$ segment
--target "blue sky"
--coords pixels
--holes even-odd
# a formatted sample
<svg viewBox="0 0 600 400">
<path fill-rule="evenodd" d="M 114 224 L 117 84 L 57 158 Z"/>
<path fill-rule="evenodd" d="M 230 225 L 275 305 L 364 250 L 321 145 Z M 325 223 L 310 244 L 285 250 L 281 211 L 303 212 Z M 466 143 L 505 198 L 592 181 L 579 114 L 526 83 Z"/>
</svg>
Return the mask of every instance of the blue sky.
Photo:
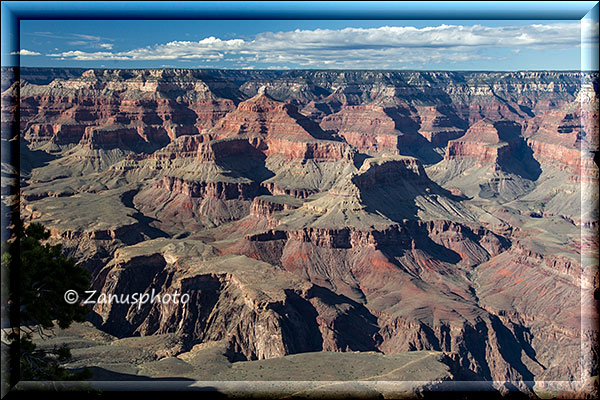
<svg viewBox="0 0 600 400">
<path fill-rule="evenodd" d="M 403 21 L 395 20 L 347 21 L 253 20 L 163 21 L 159 20 L 115 21 L 77 21 L 20 20 L 20 66 L 107 68 L 225 68 L 248 69 L 413 69 L 436 70 L 580 70 L 582 46 L 597 46 L 597 42 L 581 41 L 581 21 L 528 21 Z"/>
</svg>

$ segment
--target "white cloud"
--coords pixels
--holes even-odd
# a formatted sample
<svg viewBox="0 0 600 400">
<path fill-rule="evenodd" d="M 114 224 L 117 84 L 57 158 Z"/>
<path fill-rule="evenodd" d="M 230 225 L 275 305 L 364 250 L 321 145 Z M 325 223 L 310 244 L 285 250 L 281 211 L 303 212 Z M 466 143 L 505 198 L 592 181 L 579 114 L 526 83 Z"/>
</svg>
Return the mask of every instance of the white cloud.
<svg viewBox="0 0 600 400">
<path fill-rule="evenodd" d="M 115 41 L 110 38 L 93 35 L 75 33 L 57 34 L 50 32 L 42 32 L 38 31 L 36 32 L 24 32 L 25 35 L 30 35 L 38 37 L 62 40 L 66 40 L 66 43 L 71 46 L 83 47 L 93 49 L 101 48 L 103 49 L 112 50 L 113 44 L 107 42 Z"/>
<path fill-rule="evenodd" d="M 503 48 L 511 50 L 568 48 L 581 45 L 581 27 L 579 22 L 536 24 L 520 26 L 482 26 L 443 25 L 418 28 L 409 26 L 403 27 L 387 26 L 376 28 L 359 28 L 298 30 L 283 32 L 264 32 L 255 36 L 253 40 L 234 39 L 226 40 L 212 36 L 198 41 L 174 41 L 162 44 L 118 52 L 107 51 L 89 52 L 74 50 L 48 55 L 77 60 L 171 60 L 200 59 L 207 62 L 231 61 L 246 65 L 248 61 L 267 66 L 271 64 L 311 67 L 326 66 L 330 68 L 393 68 L 412 63 L 425 65 L 445 62 L 455 62 L 494 58 L 488 55 L 482 57 L 482 51 Z M 104 50 L 111 50 L 112 46 L 101 46 Z"/>
<path fill-rule="evenodd" d="M 9 53 L 12 55 L 28 56 L 32 56 L 41 55 L 41 53 L 35 51 L 31 51 L 26 49 L 21 49 L 21 50 L 14 52 Z"/>
<path fill-rule="evenodd" d="M 587 18 L 581 19 L 581 40 L 584 45 L 591 46 L 598 46 L 600 26 L 599 22 Z"/>
<path fill-rule="evenodd" d="M 66 52 L 46 54 L 48 55 L 46 56 L 63 58 L 69 59 L 84 60 L 130 60 L 130 58 L 125 56 L 117 56 L 110 52 L 86 52 L 79 50 L 72 50 Z"/>
<path fill-rule="evenodd" d="M 103 38 L 101 37 L 92 35 L 82 34 L 72 34 L 73 36 L 89 41 L 99 41 Z"/>
</svg>

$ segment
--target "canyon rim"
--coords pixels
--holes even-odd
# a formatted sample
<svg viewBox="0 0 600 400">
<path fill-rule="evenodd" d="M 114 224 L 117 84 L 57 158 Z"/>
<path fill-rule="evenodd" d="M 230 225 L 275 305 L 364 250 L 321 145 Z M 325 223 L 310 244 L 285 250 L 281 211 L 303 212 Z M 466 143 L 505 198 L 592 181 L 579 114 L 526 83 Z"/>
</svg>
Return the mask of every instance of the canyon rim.
<svg viewBox="0 0 600 400">
<path fill-rule="evenodd" d="M 57 244 L 90 273 L 92 289 L 110 300 L 91 304 L 88 320 L 35 343 L 43 349 L 66 343 L 73 350 L 66 369 L 92 368 L 94 382 L 129 381 L 141 385 L 168 380 L 209 383 L 224 393 L 240 394 L 218 382 L 247 382 L 247 391 L 267 391 L 266 382 L 277 383 L 278 394 L 312 396 L 349 390 L 367 396 L 399 397 L 471 385 L 476 389 L 541 396 L 589 397 L 597 392 L 598 192 L 598 72 L 568 70 L 463 71 L 360 68 L 306 69 L 39 67 L 2 68 L 2 214 L 17 210 L 26 223 L 40 222 L 52 232 L 48 243 Z M 61 57 L 126 57 L 105 43 L 105 50 Z M 252 41 L 225 43 L 250 53 L 262 42 L 260 34 Z M 186 302 L 175 302 L 169 294 L 185 295 Z"/>
</svg>

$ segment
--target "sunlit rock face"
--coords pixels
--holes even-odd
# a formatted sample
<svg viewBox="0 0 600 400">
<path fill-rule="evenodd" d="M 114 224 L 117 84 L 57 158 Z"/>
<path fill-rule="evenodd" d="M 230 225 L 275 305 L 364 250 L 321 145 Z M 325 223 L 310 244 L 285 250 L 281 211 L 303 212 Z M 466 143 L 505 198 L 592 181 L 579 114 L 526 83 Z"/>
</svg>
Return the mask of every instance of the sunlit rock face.
<svg viewBox="0 0 600 400">
<path fill-rule="evenodd" d="M 3 91 L 3 139 L 11 139 L 5 125 L 20 104 L 21 173 L 21 212 L 26 221 L 40 221 L 52 230 L 52 238 L 91 272 L 94 289 L 108 293 L 159 291 L 189 293 L 188 304 L 95 305 L 91 319 L 97 327 L 118 337 L 174 334 L 179 344 L 161 355 L 178 355 L 198 346 L 223 345 L 228 360 L 263 360 L 310 352 L 381 352 L 387 354 L 432 350 L 445 353 L 455 377 L 469 373 L 479 379 L 514 382 L 579 380 L 582 342 L 596 338 L 596 330 L 582 328 L 582 321 L 595 317 L 585 294 L 599 285 L 590 259 L 597 250 L 597 195 L 585 189 L 598 182 L 598 168 L 593 158 L 598 149 L 598 76 L 571 72 L 234 71 L 170 70 L 51 70 L 23 68 L 20 80 Z"/>
</svg>

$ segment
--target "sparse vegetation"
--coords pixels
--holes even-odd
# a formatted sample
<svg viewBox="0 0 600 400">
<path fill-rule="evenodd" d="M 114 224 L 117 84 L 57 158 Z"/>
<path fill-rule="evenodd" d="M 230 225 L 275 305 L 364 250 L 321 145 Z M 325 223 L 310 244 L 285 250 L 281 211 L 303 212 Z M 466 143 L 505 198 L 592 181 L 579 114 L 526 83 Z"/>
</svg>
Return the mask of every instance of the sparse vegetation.
<svg viewBox="0 0 600 400">
<path fill-rule="evenodd" d="M 74 260 L 63 255 L 61 245 L 42 244 L 51 234 L 40 223 L 33 223 L 25 228 L 22 220 L 15 230 L 16 236 L 2 246 L 2 268 L 11 272 L 11 278 L 19 280 L 18 293 L 9 293 L 10 302 L 18 301 L 20 313 L 20 326 L 11 328 L 6 336 L 11 345 L 17 345 L 20 350 L 20 380 L 83 380 L 92 376 L 88 369 L 75 373 L 70 373 L 60 365 L 72 357 L 68 346 L 57 346 L 51 349 L 39 349 L 32 341 L 34 334 L 46 339 L 53 334 L 52 330 L 56 325 L 60 328 L 67 328 L 75 321 L 83 322 L 88 311 L 87 307 L 77 304 L 69 304 L 63 300 L 65 291 L 72 290 L 82 293 L 89 288 L 89 275 L 86 270 L 76 265 Z M 15 255 L 20 258 L 19 262 L 12 262 Z"/>
</svg>

